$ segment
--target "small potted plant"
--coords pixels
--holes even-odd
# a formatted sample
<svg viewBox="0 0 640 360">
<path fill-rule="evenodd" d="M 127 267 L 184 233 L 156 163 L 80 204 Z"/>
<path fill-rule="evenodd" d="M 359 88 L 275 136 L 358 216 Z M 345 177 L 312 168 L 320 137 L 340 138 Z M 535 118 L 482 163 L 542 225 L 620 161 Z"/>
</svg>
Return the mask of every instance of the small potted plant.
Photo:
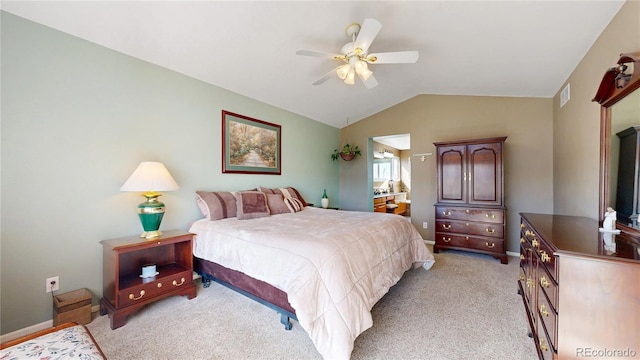
<svg viewBox="0 0 640 360">
<path fill-rule="evenodd" d="M 357 145 L 356 146 L 352 146 L 349 144 L 345 144 L 341 150 L 335 149 L 331 156 L 334 161 L 338 159 L 340 156 L 343 160 L 348 161 L 352 160 L 355 156 L 359 156 L 361 155 L 361 151 L 359 149 Z"/>
</svg>

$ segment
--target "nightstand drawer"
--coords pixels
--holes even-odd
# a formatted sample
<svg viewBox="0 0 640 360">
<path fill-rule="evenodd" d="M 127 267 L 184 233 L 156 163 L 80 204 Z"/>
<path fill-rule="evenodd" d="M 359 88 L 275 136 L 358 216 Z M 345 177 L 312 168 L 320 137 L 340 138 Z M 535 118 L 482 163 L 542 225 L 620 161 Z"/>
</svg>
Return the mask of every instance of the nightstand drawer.
<svg viewBox="0 0 640 360">
<path fill-rule="evenodd" d="M 459 234 L 465 234 L 503 238 L 504 226 L 501 224 L 467 221 L 443 220 L 436 220 L 436 231 L 441 232 L 447 232 Z"/>
<path fill-rule="evenodd" d="M 119 306 L 127 306 L 148 300 L 160 294 L 173 291 L 179 287 L 191 284 L 193 276 L 192 271 L 185 271 L 183 272 L 164 277 L 159 278 L 135 287 L 128 288 L 118 292 L 118 302 Z"/>
</svg>

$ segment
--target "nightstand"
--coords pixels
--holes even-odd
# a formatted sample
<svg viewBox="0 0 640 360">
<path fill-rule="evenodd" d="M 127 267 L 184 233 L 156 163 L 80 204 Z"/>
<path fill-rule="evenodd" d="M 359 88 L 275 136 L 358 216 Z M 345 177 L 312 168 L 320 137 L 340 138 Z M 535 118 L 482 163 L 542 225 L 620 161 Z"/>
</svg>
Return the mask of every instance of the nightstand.
<svg viewBox="0 0 640 360">
<path fill-rule="evenodd" d="M 192 251 L 194 234 L 178 230 L 165 231 L 161 237 L 147 240 L 137 235 L 100 241 L 103 246 L 103 296 L 100 302 L 100 315 L 109 315 L 111 322 L 111 328 L 115 329 L 126 324 L 127 316 L 137 311 L 146 305 L 169 296 L 178 295 L 187 295 L 190 300 L 197 296 L 196 287 L 193 281 L 193 258 Z M 157 273 L 155 277 L 141 279 L 142 267 L 149 264 L 155 264 Z"/>
</svg>

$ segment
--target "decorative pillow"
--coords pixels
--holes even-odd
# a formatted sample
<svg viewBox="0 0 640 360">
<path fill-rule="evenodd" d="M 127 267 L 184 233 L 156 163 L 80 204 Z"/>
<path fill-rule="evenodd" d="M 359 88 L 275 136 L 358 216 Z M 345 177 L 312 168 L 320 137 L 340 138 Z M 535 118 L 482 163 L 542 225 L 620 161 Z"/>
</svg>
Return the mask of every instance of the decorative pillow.
<svg viewBox="0 0 640 360">
<path fill-rule="evenodd" d="M 269 208 L 271 215 L 284 213 L 288 213 L 291 211 L 284 202 L 284 198 L 282 194 L 274 194 L 266 193 L 267 200 L 267 204 Z"/>
<path fill-rule="evenodd" d="M 196 191 L 196 203 L 204 217 L 210 220 L 217 220 L 232 217 L 236 217 L 237 211 L 236 202 L 236 198 L 232 192 L 216 192 Z"/>
<path fill-rule="evenodd" d="M 275 189 L 268 188 L 260 186 L 259 188 L 259 192 L 260 191 L 267 194 L 279 194 L 280 192 Z"/>
<path fill-rule="evenodd" d="M 237 203 L 237 216 L 239 220 L 256 218 L 269 216 L 270 212 L 267 203 L 267 198 L 265 193 L 257 191 L 245 191 L 236 193 Z"/>
<path fill-rule="evenodd" d="M 295 198 L 291 197 L 286 197 L 285 196 L 284 201 L 290 212 L 292 212 L 292 213 L 301 211 L 304 207 L 304 206 L 301 201 Z"/>
<path fill-rule="evenodd" d="M 286 198 L 294 198 L 300 201 L 301 202 L 303 207 L 307 206 L 308 204 L 307 203 L 296 189 L 292 187 L 285 187 L 287 188 L 282 188 L 278 189 L 283 195 Z"/>
</svg>

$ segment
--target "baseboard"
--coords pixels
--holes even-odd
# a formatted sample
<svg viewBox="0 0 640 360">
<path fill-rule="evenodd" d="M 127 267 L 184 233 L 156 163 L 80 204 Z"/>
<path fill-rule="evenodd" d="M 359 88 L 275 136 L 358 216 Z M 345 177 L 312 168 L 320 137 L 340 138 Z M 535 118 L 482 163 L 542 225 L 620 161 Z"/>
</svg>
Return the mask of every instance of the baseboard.
<svg viewBox="0 0 640 360">
<path fill-rule="evenodd" d="M 33 333 L 39 331 L 47 329 L 53 327 L 53 319 L 29 326 L 25 328 L 14 331 L 10 333 L 4 334 L 0 336 L 0 343 L 4 343 L 8 341 L 11 341 L 16 339 Z M 100 305 L 93 305 L 91 309 L 92 314 L 100 311 Z"/>
<path fill-rule="evenodd" d="M 506 251 L 506 254 L 509 256 L 515 257 L 519 257 L 520 255 L 520 253 L 518 252 Z"/>
<path fill-rule="evenodd" d="M 10 333 L 4 334 L 0 336 L 0 343 L 4 343 L 8 341 L 14 340 L 23 336 L 29 335 L 29 334 L 49 328 L 53 326 L 53 319 L 21 329 L 15 331 Z"/>
</svg>

